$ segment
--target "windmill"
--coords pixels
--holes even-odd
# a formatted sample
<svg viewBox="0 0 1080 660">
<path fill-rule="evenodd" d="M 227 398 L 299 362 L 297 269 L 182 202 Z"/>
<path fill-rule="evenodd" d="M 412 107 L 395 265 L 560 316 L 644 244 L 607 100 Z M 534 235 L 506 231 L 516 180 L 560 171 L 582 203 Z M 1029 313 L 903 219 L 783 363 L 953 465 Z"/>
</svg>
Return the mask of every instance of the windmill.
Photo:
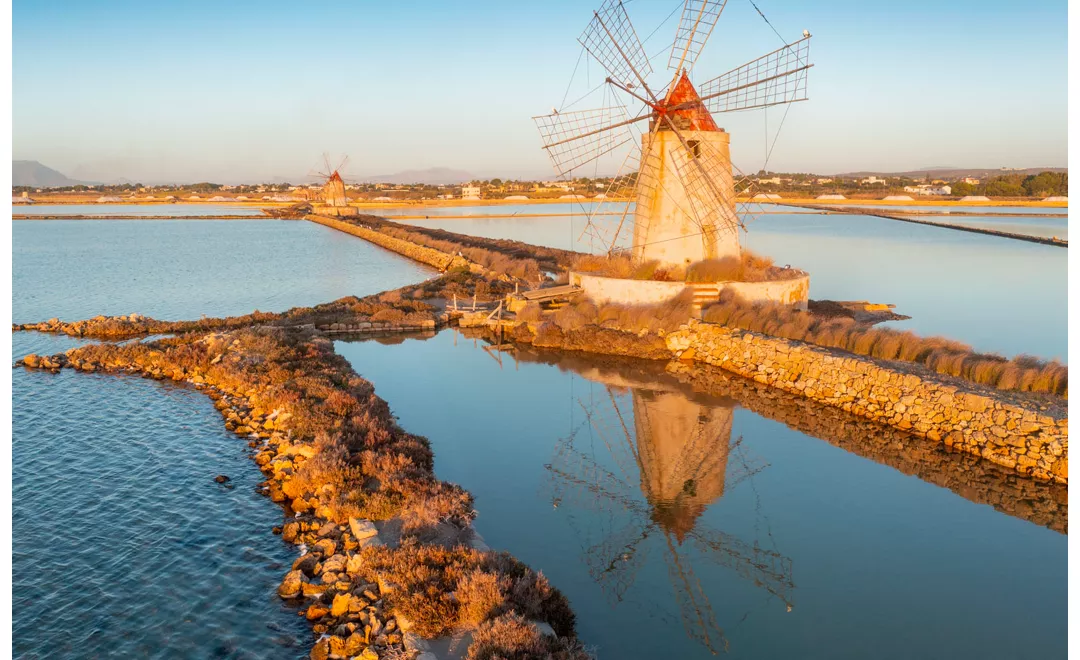
<svg viewBox="0 0 1080 660">
<path fill-rule="evenodd" d="M 308 175 L 318 177 L 323 184 L 320 193 L 321 198 L 328 207 L 341 208 L 348 208 L 348 199 L 346 193 L 345 182 L 341 174 L 350 159 L 347 155 L 343 155 L 336 167 L 332 167 L 329 155 L 325 152 L 322 156 L 323 164 L 317 167 Z"/>
<path fill-rule="evenodd" d="M 781 600 L 790 612 L 792 591 L 791 560 L 778 552 L 707 527 L 699 519 L 708 505 L 763 469 L 764 465 L 747 457 L 740 438 L 731 442 L 734 403 L 729 400 L 703 404 L 654 383 L 635 383 L 631 389 L 632 418 L 628 421 L 615 396 L 615 385 L 607 385 L 607 398 L 587 404 L 578 399 L 586 419 L 557 445 L 548 469 L 553 501 L 558 509 L 569 510 L 569 521 L 582 539 L 584 558 L 590 574 L 614 603 L 622 601 L 651 550 L 659 549 L 666 564 L 680 618 L 687 634 L 713 652 L 727 645 L 708 598 L 694 571 L 686 545 L 707 560 L 728 568 Z M 587 430 L 604 446 L 599 459 L 581 433 Z M 589 529 L 581 530 L 575 514 L 583 510 Z"/>
<path fill-rule="evenodd" d="M 586 230 L 612 253 L 634 202 L 632 255 L 639 260 L 655 259 L 666 265 L 681 266 L 704 259 L 740 255 L 738 228 L 745 228 L 737 212 L 736 193 L 749 188 L 750 180 L 731 167 L 729 135 L 715 123 L 714 114 L 762 108 L 806 100 L 810 34 L 804 30 L 802 38 L 700 84 L 696 90 L 689 76 L 728 0 L 685 0 L 667 63 L 671 78 L 664 77 L 659 95 L 649 81 L 654 71 L 621 0 L 605 0 L 577 41 L 607 71 L 606 86 L 621 103 L 605 107 L 576 111 L 558 111 L 533 118 L 557 174 L 564 177 L 606 155 L 627 152 L 601 203 L 589 213 Z M 605 209 L 609 198 L 620 196 L 617 225 L 610 232 L 594 219 L 614 213 Z"/>
</svg>

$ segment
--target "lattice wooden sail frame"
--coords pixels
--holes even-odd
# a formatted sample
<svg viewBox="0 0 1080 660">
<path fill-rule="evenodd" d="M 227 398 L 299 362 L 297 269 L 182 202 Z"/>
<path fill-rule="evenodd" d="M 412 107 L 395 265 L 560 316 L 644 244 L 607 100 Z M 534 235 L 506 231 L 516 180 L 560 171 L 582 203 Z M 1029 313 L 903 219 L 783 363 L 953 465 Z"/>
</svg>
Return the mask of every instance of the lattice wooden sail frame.
<svg viewBox="0 0 1080 660">
<path fill-rule="evenodd" d="M 627 110 L 623 105 L 585 110 L 553 113 L 533 117 L 555 170 L 561 176 L 568 176 L 576 169 L 594 161 L 626 144 L 633 139 L 627 120 Z"/>
<path fill-rule="evenodd" d="M 686 0 L 668 61 L 668 68 L 675 71 L 692 69 L 705 44 L 708 40 L 717 21 L 728 0 Z"/>
<path fill-rule="evenodd" d="M 703 83 L 699 87 L 699 93 L 707 109 L 713 114 L 759 108 L 808 100 L 808 72 L 812 65 L 809 61 L 811 37 L 808 36 Z"/>
<path fill-rule="evenodd" d="M 653 72 L 652 67 L 621 0 L 607 0 L 595 11 L 592 19 L 578 40 L 590 54 L 619 83 L 637 83 Z"/>
</svg>

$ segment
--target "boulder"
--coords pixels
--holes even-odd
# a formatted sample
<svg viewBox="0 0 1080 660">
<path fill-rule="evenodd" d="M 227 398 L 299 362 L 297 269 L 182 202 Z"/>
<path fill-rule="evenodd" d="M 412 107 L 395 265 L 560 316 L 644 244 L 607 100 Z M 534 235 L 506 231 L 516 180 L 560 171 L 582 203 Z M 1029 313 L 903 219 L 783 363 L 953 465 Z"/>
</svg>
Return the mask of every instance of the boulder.
<svg viewBox="0 0 1080 660">
<path fill-rule="evenodd" d="M 293 570 L 287 574 L 278 589 L 279 596 L 286 599 L 298 597 L 302 591 L 303 583 L 303 575 L 301 571 L 297 570 Z"/>
<path fill-rule="evenodd" d="M 340 617 L 348 612 L 351 599 L 350 594 L 338 594 L 333 599 L 331 607 L 331 616 Z"/>
<path fill-rule="evenodd" d="M 355 539 L 360 541 L 377 535 L 377 530 L 372 522 L 355 518 L 349 518 L 350 529 Z"/>
</svg>

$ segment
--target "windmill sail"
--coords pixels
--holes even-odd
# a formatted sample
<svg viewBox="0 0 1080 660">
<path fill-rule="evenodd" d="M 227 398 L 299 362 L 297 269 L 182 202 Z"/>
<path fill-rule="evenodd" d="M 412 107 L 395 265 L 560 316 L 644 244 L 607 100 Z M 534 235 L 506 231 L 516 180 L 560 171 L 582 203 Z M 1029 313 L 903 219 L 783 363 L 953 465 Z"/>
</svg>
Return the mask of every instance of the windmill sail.
<svg viewBox="0 0 1080 660">
<path fill-rule="evenodd" d="M 625 107 L 616 106 L 596 109 L 568 112 L 560 112 L 534 117 L 546 150 L 558 174 L 564 177 L 573 170 L 606 154 L 631 141 L 632 137 Z"/>
<path fill-rule="evenodd" d="M 692 68 L 710 35 L 728 0 L 686 0 L 668 63 L 668 69 L 688 71 Z"/>
<path fill-rule="evenodd" d="M 711 113 L 736 111 L 807 100 L 807 72 L 812 65 L 809 61 L 809 35 L 702 84 L 699 88 L 701 98 Z"/>
<path fill-rule="evenodd" d="M 638 84 L 653 71 L 647 56 L 628 16 L 621 0 L 607 0 L 594 14 L 593 18 L 578 40 L 617 82 Z"/>
</svg>

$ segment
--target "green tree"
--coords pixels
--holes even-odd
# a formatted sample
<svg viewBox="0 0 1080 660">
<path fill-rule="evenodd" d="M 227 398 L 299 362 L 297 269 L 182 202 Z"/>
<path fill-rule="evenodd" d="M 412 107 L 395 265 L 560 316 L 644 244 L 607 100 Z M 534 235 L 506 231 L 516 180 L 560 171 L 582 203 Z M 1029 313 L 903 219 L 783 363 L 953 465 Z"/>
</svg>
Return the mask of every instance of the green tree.
<svg viewBox="0 0 1080 660">
<path fill-rule="evenodd" d="M 998 177 L 987 183 L 984 191 L 987 196 L 1004 197 L 1014 197 L 1021 196 L 1025 193 L 1022 185 L 1018 182 L 1011 181 L 1006 177 Z"/>
<path fill-rule="evenodd" d="M 959 181 L 952 184 L 952 194 L 956 196 L 964 196 L 976 194 L 976 188 L 974 185 L 960 181 Z"/>
<path fill-rule="evenodd" d="M 1056 173 L 1047 171 L 1036 175 L 1028 176 L 1023 182 L 1022 186 L 1026 194 L 1030 196 L 1044 197 L 1054 195 L 1066 194 L 1067 188 L 1067 174 L 1061 173 Z"/>
</svg>

